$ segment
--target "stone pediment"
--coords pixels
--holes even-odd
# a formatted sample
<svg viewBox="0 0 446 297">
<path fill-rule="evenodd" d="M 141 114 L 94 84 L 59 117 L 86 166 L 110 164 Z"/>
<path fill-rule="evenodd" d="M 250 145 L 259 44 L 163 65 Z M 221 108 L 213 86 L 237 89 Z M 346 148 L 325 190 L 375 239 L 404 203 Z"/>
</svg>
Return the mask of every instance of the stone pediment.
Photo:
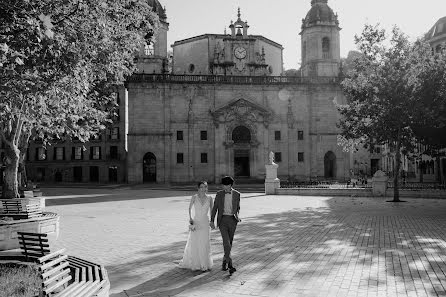
<svg viewBox="0 0 446 297">
<path fill-rule="evenodd" d="M 217 128 L 219 124 L 234 122 L 238 122 L 243 123 L 243 122 L 254 123 L 262 123 L 267 127 L 271 119 L 272 112 L 268 109 L 264 107 L 252 102 L 245 99 L 238 99 L 227 104 L 221 107 L 214 111 L 211 110 L 210 113 Z"/>
</svg>

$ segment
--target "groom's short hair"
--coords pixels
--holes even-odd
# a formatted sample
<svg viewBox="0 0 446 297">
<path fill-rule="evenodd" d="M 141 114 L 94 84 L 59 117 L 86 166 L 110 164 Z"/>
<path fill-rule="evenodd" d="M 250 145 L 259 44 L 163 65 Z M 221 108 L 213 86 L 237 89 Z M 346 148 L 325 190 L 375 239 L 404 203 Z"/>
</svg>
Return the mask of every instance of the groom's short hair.
<svg viewBox="0 0 446 297">
<path fill-rule="evenodd" d="M 231 187 L 234 183 L 234 179 L 230 176 L 226 176 L 222 178 L 222 184 L 225 185 L 231 185 Z"/>
</svg>

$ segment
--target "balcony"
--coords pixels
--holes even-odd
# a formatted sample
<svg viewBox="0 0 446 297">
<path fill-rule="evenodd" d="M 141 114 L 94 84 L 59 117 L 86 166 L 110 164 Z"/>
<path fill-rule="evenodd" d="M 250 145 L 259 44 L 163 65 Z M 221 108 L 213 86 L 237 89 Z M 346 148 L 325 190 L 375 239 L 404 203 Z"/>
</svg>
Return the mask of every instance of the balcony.
<svg viewBox="0 0 446 297">
<path fill-rule="evenodd" d="M 341 82 L 341 77 L 307 77 L 285 76 L 232 76 L 210 75 L 185 75 L 163 74 L 140 74 L 134 74 L 128 78 L 127 83 L 136 83 L 140 82 L 155 83 L 180 83 L 203 84 L 235 84 L 266 85 L 280 85 L 303 84 L 337 84 Z"/>
</svg>

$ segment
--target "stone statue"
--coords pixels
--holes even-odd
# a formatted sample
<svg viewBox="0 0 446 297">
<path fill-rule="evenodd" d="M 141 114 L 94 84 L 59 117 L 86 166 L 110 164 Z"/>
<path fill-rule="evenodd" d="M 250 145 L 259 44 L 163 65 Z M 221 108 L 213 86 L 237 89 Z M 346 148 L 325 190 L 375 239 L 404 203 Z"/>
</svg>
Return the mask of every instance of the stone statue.
<svg viewBox="0 0 446 297">
<path fill-rule="evenodd" d="M 269 163 L 271 164 L 275 164 L 274 159 L 274 152 L 271 151 L 269 154 Z"/>
</svg>

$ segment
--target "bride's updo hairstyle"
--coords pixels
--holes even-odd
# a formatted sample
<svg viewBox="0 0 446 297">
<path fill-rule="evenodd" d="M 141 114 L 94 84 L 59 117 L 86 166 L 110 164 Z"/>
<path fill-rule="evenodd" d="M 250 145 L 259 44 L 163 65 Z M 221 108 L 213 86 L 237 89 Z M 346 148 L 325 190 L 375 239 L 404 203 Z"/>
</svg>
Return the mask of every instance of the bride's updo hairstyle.
<svg viewBox="0 0 446 297">
<path fill-rule="evenodd" d="M 197 188 L 201 188 L 200 187 L 202 184 L 206 186 L 208 186 L 208 183 L 205 181 L 200 181 L 199 183 L 198 181 Z"/>
</svg>

